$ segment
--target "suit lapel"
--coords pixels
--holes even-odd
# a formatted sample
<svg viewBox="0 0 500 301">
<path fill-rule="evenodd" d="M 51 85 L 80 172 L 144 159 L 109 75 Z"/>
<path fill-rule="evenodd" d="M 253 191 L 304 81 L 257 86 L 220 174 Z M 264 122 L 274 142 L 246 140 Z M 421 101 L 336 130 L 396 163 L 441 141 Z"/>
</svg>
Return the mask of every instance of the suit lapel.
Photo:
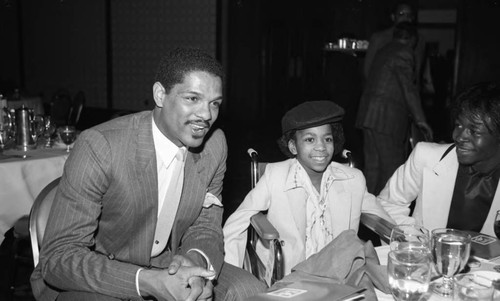
<svg viewBox="0 0 500 301">
<path fill-rule="evenodd" d="M 188 227 L 192 224 L 193 220 L 198 216 L 203 204 L 205 192 L 201 189 L 195 189 L 198 187 L 207 187 L 206 183 L 201 182 L 203 179 L 207 179 L 205 163 L 200 153 L 191 152 L 191 149 L 186 158 L 184 174 L 184 180 L 181 198 L 174 222 L 171 235 L 171 246 L 173 251 L 180 245 L 181 233 L 184 233 Z"/>
<path fill-rule="evenodd" d="M 290 166 L 290 169 L 287 173 L 283 190 L 287 198 L 287 202 L 289 206 L 290 210 L 289 214 L 293 217 L 295 227 L 300 239 L 297 241 L 305 241 L 306 217 L 306 203 L 309 196 L 304 187 L 302 183 L 298 183 L 295 175 L 297 166 L 294 164 L 300 164 L 295 160 L 293 160 Z"/>
<path fill-rule="evenodd" d="M 329 167 L 332 176 L 330 181 L 332 181 L 328 194 L 329 207 L 334 237 L 340 234 L 344 230 L 350 228 L 352 213 L 352 193 L 346 187 L 346 181 L 352 179 L 352 176 L 345 173 L 341 168 L 334 166 L 338 163 L 333 162 Z"/>
<path fill-rule="evenodd" d="M 351 217 L 352 205 L 351 193 L 347 192 L 342 182 L 334 182 L 329 192 L 328 197 L 329 207 L 333 232 L 334 237 L 338 236 L 342 231 L 346 229 L 350 229 L 350 221 Z"/>
<path fill-rule="evenodd" d="M 297 188 L 290 189 L 286 191 L 287 200 L 290 208 L 290 213 L 292 216 L 294 221 L 294 225 L 298 234 L 299 234 L 300 238 L 301 239 L 297 241 L 305 241 L 306 217 L 306 204 L 308 197 L 307 193 L 303 187 L 295 187 Z"/>
<path fill-rule="evenodd" d="M 133 224 L 140 224 L 145 227 L 144 232 L 143 245 L 136 248 L 131 254 L 136 254 L 143 260 L 149 263 L 157 220 L 158 210 L 158 183 L 156 157 L 152 132 L 152 114 L 145 114 L 136 119 L 133 131 L 133 135 L 128 159 L 129 173 L 129 178 L 135 180 L 131 181 L 131 188 L 130 190 L 133 195 L 134 203 L 137 208 L 134 212 L 151 212 L 149 217 L 141 214 L 132 215 L 136 219 Z"/>
<path fill-rule="evenodd" d="M 422 198 L 427 201 L 422 202 L 422 213 L 423 224 L 428 226 L 430 229 L 446 227 L 453 194 L 456 177 L 458 169 L 458 163 L 456 153 L 453 151 L 439 162 L 431 169 L 425 169 L 424 171 L 422 187 L 426 187 L 422 192 Z"/>
</svg>

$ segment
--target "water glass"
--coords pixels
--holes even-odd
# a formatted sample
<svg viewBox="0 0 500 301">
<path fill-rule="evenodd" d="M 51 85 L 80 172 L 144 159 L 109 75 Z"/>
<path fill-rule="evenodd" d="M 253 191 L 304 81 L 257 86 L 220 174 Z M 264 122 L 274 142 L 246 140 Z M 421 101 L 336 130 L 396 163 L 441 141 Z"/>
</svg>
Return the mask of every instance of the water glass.
<svg viewBox="0 0 500 301">
<path fill-rule="evenodd" d="M 438 282 L 433 285 L 433 290 L 440 295 L 448 297 L 452 294 L 453 288 L 453 276 L 461 271 L 467 263 L 470 254 L 471 240 L 471 236 L 466 232 L 454 229 L 446 228 L 436 229 L 432 231 L 431 246 L 432 255 L 436 270 L 439 274 L 443 276 L 442 282 Z"/>
<path fill-rule="evenodd" d="M 389 252 L 387 269 L 388 275 L 388 280 L 391 292 L 395 300 L 399 301 L 420 300 L 423 296 L 428 294 L 431 275 L 431 260 L 427 253 L 417 250 L 395 250 Z"/>
<path fill-rule="evenodd" d="M 493 300 L 494 288 L 491 280 L 487 278 L 480 275 L 470 274 L 461 274 L 454 277 L 454 289 L 453 300 L 468 301 L 489 301 Z"/>
<path fill-rule="evenodd" d="M 430 251 L 430 236 L 428 230 L 422 226 L 410 224 L 403 224 L 395 226 L 392 230 L 390 240 L 390 249 L 393 250 L 412 249 L 416 249 L 428 252 Z"/>
</svg>

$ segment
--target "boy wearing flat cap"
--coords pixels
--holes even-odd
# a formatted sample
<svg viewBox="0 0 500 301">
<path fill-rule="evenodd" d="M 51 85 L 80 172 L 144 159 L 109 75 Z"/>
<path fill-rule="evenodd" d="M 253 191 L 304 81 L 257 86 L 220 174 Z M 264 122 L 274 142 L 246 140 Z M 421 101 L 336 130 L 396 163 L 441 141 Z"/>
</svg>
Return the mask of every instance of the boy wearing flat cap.
<svg viewBox="0 0 500 301">
<path fill-rule="evenodd" d="M 332 161 L 333 155 L 342 152 L 344 137 L 341 122 L 345 110 L 331 101 L 311 101 L 302 103 L 288 111 L 282 119 L 282 136 L 278 142 L 281 149 L 290 159 L 280 162 L 267 164 L 265 172 L 254 189 L 249 192 L 236 211 L 228 218 L 223 229 L 225 242 L 225 262 L 241 267 L 243 263 L 248 227 L 252 216 L 260 211 L 268 211 L 267 218 L 280 233 L 280 237 L 284 242 L 283 246 L 285 275 L 290 273 L 293 267 L 320 250 L 343 231 L 349 229 L 358 230 L 361 212 L 373 213 L 392 222 L 391 218 L 376 201 L 375 197 L 367 192 L 365 179 L 361 171 Z M 260 258 L 269 258 L 269 250 L 261 245 L 256 248 Z"/>
</svg>

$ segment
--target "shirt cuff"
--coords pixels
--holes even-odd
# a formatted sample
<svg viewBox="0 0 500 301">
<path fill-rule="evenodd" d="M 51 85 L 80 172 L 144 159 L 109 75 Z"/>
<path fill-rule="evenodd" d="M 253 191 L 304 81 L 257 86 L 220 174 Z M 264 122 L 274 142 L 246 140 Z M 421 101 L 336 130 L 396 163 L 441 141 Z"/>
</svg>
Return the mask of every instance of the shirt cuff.
<svg viewBox="0 0 500 301">
<path fill-rule="evenodd" d="M 202 255 L 205 259 L 207 263 L 207 270 L 216 272 L 215 271 L 211 263 L 211 262 L 208 257 L 204 252 L 199 249 L 195 248 L 193 248 L 187 251 L 187 253 L 188 253 L 192 251 L 195 251 Z M 208 277 L 206 277 L 207 280 L 211 280 L 215 279 L 215 274 L 214 276 Z"/>
<path fill-rule="evenodd" d="M 139 268 L 136 273 L 135 280 L 136 289 L 139 296 L 140 297 L 142 298 L 140 291 L 139 284 L 139 273 L 143 270 L 145 269 L 143 268 Z"/>
</svg>

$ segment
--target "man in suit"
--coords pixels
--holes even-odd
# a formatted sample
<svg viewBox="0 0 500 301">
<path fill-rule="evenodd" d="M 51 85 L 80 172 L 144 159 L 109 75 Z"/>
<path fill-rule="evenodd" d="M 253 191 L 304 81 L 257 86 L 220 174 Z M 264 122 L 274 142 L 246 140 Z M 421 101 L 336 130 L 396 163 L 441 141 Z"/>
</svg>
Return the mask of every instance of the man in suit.
<svg viewBox="0 0 500 301">
<path fill-rule="evenodd" d="M 403 22 L 415 23 L 415 13 L 411 5 L 406 2 L 399 2 L 394 5 L 390 16 L 393 23 L 393 26 L 374 33 L 369 40 L 369 45 L 365 57 L 363 69 L 363 73 L 366 80 L 368 78 L 370 69 L 374 60 L 376 53 L 382 48 L 391 42 L 393 37 L 395 26 L 400 23 Z M 414 52 L 416 71 L 416 78 L 417 82 L 419 84 L 424 65 L 425 47 L 425 40 L 421 34 L 418 34 L 418 39 L 415 47 L 413 51 Z"/>
<path fill-rule="evenodd" d="M 396 25 L 392 42 L 387 45 L 376 54 L 361 100 L 356 122 L 356 127 L 363 130 L 363 149 L 365 161 L 364 172 L 366 178 L 368 191 L 374 194 L 378 194 L 387 180 L 392 174 L 406 159 L 407 134 L 411 115 L 417 125 L 423 129 L 431 139 L 432 131 L 426 120 L 421 104 L 417 87 L 415 81 L 413 48 L 416 42 L 416 27 L 410 23 L 402 22 Z"/>
<path fill-rule="evenodd" d="M 118 299 L 197 300 L 238 300 L 262 291 L 266 287 L 247 272 L 227 264 L 223 264 L 222 209 L 221 199 L 222 183 L 226 168 L 227 146 L 223 131 L 210 129 L 217 118 L 222 101 L 223 81 L 222 66 L 210 56 L 198 50 L 179 48 L 166 55 L 159 64 L 153 89 L 153 96 L 156 105 L 154 110 L 120 117 L 82 132 L 66 163 L 48 222 L 38 264 L 31 278 L 35 298 L 42 300 L 114 300 Z"/>
<path fill-rule="evenodd" d="M 381 204 L 397 223 L 416 223 L 422 225 L 430 230 L 445 227 L 480 232 L 494 236 L 493 227 L 496 211 L 500 209 L 500 193 L 497 188 L 500 175 L 500 86 L 492 83 L 480 83 L 468 89 L 457 98 L 454 112 L 455 124 L 453 135 L 454 144 L 418 143 L 406 162 L 396 171 L 378 197 Z M 413 215 L 409 216 L 411 202 L 416 199 Z"/>
</svg>

